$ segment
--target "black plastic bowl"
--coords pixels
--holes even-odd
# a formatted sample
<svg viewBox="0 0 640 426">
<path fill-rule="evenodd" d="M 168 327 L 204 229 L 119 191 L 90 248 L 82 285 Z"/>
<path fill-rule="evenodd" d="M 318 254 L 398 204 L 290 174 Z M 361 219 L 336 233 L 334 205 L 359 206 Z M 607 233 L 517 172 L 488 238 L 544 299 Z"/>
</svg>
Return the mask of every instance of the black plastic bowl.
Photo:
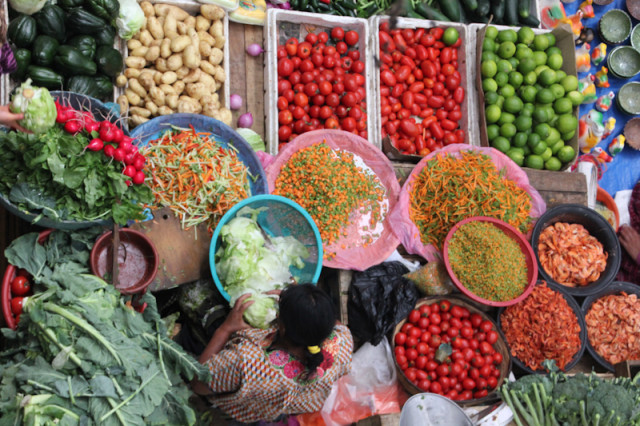
<svg viewBox="0 0 640 426">
<path fill-rule="evenodd" d="M 111 220 L 79 221 L 71 219 L 55 220 L 27 210 L 21 209 L 10 201 L 7 194 L 0 194 L 0 204 L 7 210 L 21 219 L 36 225 L 44 227 L 65 230 L 74 230 L 86 228 L 97 225 L 102 226 L 109 226 L 112 222 Z M 114 123 L 119 119 L 119 114 L 114 111 L 104 103 L 97 99 L 89 96 L 72 92 L 62 91 L 50 91 L 52 97 L 64 105 L 73 107 L 75 109 L 89 110 L 93 113 L 97 121 L 109 120 Z M 128 135 L 128 131 L 125 125 L 127 120 L 121 120 L 116 123 L 123 130 L 124 134 Z"/>
<path fill-rule="evenodd" d="M 619 294 L 622 292 L 629 294 L 636 294 L 640 299 L 640 286 L 635 284 L 626 282 L 614 281 L 610 285 L 598 292 L 585 298 L 582 304 L 582 311 L 586 322 L 586 315 L 595 301 L 602 297 L 615 294 Z M 587 350 L 600 365 L 612 372 L 614 371 L 614 366 L 599 355 L 591 344 L 587 337 Z"/>
<path fill-rule="evenodd" d="M 569 306 L 574 312 L 577 318 L 580 328 L 579 336 L 581 344 L 579 349 L 572 360 L 566 364 L 564 371 L 567 372 L 573 368 L 579 361 L 584 353 L 587 342 L 587 335 L 585 319 L 582 311 L 578 303 L 571 295 L 566 292 L 566 286 L 552 283 L 547 283 L 547 286 L 551 289 L 561 294 L 567 302 Z M 528 367 L 511 352 L 511 349 L 509 349 L 514 364 L 522 370 L 530 374 L 545 374 L 547 373 L 546 369 L 542 368 L 538 370 L 534 370 Z M 497 322 L 498 326 L 503 336 L 505 336 L 503 331 L 501 320 L 501 316 L 505 309 L 510 308 L 508 307 L 499 308 Z M 505 341 L 508 347 L 509 343 L 505 337 Z M 538 281 L 537 285 L 542 284 L 542 281 Z M 525 300 L 518 303 L 524 303 Z"/>
<path fill-rule="evenodd" d="M 620 267 L 621 259 L 621 248 L 615 231 L 604 217 L 594 210 L 579 204 L 562 204 L 547 210 L 537 221 L 532 231 L 531 244 L 539 266 L 539 273 L 545 281 L 562 287 L 569 294 L 580 297 L 588 296 L 604 289 L 614 280 Z M 540 263 L 538 252 L 538 239 L 543 229 L 558 222 L 564 222 L 583 225 L 587 231 L 601 243 L 608 256 L 605 270 L 600 275 L 599 279 L 585 286 L 573 287 L 565 286 L 552 279 L 550 275 L 546 272 Z"/>
</svg>

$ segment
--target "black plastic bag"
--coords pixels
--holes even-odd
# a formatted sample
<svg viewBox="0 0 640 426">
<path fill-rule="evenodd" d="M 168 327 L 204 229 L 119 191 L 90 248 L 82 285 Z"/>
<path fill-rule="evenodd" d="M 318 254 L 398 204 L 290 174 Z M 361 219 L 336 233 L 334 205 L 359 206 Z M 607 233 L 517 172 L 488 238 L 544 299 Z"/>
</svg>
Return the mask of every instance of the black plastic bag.
<svg viewBox="0 0 640 426">
<path fill-rule="evenodd" d="M 362 341 L 377 345 L 388 332 L 399 322 L 406 317 L 413 308 L 419 296 L 418 291 L 413 282 L 402 276 L 410 271 L 401 263 L 396 261 L 381 263 L 362 272 L 355 272 L 350 285 L 348 295 L 348 315 L 349 327 L 353 335 Z"/>
</svg>

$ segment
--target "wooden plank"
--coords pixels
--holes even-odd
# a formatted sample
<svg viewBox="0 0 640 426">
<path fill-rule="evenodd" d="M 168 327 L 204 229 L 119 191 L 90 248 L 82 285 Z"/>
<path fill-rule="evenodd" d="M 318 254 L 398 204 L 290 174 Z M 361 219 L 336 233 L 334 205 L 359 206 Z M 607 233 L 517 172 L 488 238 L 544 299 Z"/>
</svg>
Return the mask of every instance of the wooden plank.
<svg viewBox="0 0 640 426">
<path fill-rule="evenodd" d="M 240 115 L 247 111 L 250 106 L 246 104 L 246 97 L 247 87 L 244 80 L 236 77 L 239 73 L 241 74 L 245 68 L 245 58 L 247 55 L 236 53 L 244 51 L 244 25 L 229 21 L 229 65 L 230 75 L 226 77 L 230 79 L 230 93 L 240 95 L 244 101 L 242 109 L 232 111 L 232 128 Z"/>
<path fill-rule="evenodd" d="M 247 87 L 246 92 L 246 99 L 247 111 L 251 112 L 254 120 L 252 129 L 263 137 L 263 140 L 265 136 L 264 95 L 264 54 L 253 57 L 244 52 L 244 48 L 242 53 L 238 52 L 234 54 L 242 54 L 245 58 L 245 72 L 244 76 L 233 76 L 236 78 L 244 78 Z M 244 31 L 245 43 L 245 48 L 254 43 L 261 45 L 263 44 L 263 29 L 261 26 L 245 25 Z"/>
<path fill-rule="evenodd" d="M 581 173 L 553 172 L 549 171 L 542 171 L 530 169 L 524 169 L 528 176 L 530 184 L 537 189 L 540 194 L 547 204 L 547 208 L 560 204 L 573 203 L 587 205 L 587 183 L 585 175 Z"/>
<path fill-rule="evenodd" d="M 390 413 L 388 414 L 376 415 L 360 420 L 355 424 L 358 426 L 395 426 L 399 425 L 400 417 L 400 413 Z"/>
</svg>

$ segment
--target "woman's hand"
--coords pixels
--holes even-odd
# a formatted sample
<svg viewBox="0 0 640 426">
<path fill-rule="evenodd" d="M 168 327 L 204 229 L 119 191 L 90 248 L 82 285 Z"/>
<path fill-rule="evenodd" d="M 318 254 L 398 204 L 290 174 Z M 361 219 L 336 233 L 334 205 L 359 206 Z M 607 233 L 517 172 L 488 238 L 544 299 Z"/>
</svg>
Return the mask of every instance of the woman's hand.
<svg viewBox="0 0 640 426">
<path fill-rule="evenodd" d="M 250 326 L 243 320 L 243 315 L 247 308 L 252 305 L 255 301 L 246 301 L 252 295 L 248 293 L 241 296 L 237 299 L 231 311 L 221 326 L 227 332 L 230 334 L 243 329 L 250 328 Z"/>
<path fill-rule="evenodd" d="M 640 255 L 640 235 L 635 229 L 630 226 L 626 225 L 621 225 L 619 232 L 619 239 L 621 244 L 632 258 L 637 262 Z"/>
<path fill-rule="evenodd" d="M 0 124 L 4 125 L 8 127 L 13 128 L 25 133 L 32 133 L 18 124 L 18 121 L 24 119 L 24 114 L 20 113 L 21 114 L 15 114 L 10 111 L 8 105 L 3 105 L 5 106 L 0 106 Z"/>
</svg>

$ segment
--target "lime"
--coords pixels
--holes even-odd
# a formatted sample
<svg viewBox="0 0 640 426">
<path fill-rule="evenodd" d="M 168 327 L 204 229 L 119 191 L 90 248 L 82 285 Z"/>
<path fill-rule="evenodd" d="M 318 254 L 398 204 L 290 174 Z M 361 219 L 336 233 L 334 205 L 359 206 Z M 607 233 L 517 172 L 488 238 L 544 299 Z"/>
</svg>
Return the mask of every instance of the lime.
<svg viewBox="0 0 640 426">
<path fill-rule="evenodd" d="M 549 46 L 550 45 L 549 40 L 544 34 L 539 34 L 534 36 L 533 45 L 535 50 L 538 51 L 542 51 L 546 50 Z"/>
<path fill-rule="evenodd" d="M 492 141 L 491 142 L 491 146 L 496 149 L 497 149 L 502 152 L 505 153 L 510 149 L 510 144 L 508 139 L 504 137 L 500 136 L 498 136 Z"/>
<path fill-rule="evenodd" d="M 528 57 L 521 60 L 518 66 L 518 71 L 525 75 L 529 72 L 534 70 L 536 66 L 536 63 L 533 57 Z"/>
<path fill-rule="evenodd" d="M 552 154 L 555 155 L 556 155 L 559 150 L 564 146 L 565 146 L 564 142 L 561 140 L 553 144 L 553 146 L 551 146 Z"/>
<path fill-rule="evenodd" d="M 533 154 L 540 155 L 545 152 L 548 148 L 546 143 L 543 141 L 541 141 L 533 147 L 530 147 L 533 153 Z"/>
<path fill-rule="evenodd" d="M 492 51 L 483 51 L 481 57 L 481 61 L 483 62 L 489 60 L 496 61 L 499 59 L 496 54 Z"/>
<path fill-rule="evenodd" d="M 523 44 L 520 44 L 516 45 L 516 52 L 514 56 L 514 57 L 520 61 L 521 61 L 527 58 L 532 58 L 533 52 L 530 48 Z"/>
<path fill-rule="evenodd" d="M 551 114 L 549 121 L 547 122 L 552 128 L 557 126 L 558 117 L 560 117 L 554 113 L 556 112 L 554 112 L 552 116 Z M 552 107 L 551 110 L 552 111 L 553 111 Z"/>
<path fill-rule="evenodd" d="M 545 104 L 552 103 L 555 99 L 553 92 L 549 89 L 546 88 L 539 90 L 536 95 L 536 101 L 539 103 Z"/>
<path fill-rule="evenodd" d="M 524 152 L 525 157 L 531 154 L 531 150 L 528 145 L 523 146 L 522 148 Z"/>
<path fill-rule="evenodd" d="M 518 37 L 518 41 L 527 45 L 529 45 L 534 41 L 535 35 L 534 31 L 529 27 L 524 26 L 519 29 L 517 33 Z"/>
<path fill-rule="evenodd" d="M 481 73 L 482 77 L 487 78 L 491 78 L 495 76 L 497 72 L 497 66 L 496 62 L 492 61 L 486 61 L 481 64 Z"/>
<path fill-rule="evenodd" d="M 499 88 L 498 93 L 502 96 L 506 98 L 512 97 L 515 95 L 515 91 L 514 87 L 507 83 L 503 87 Z"/>
<path fill-rule="evenodd" d="M 511 64 L 508 60 L 504 59 L 500 59 L 497 63 L 497 68 L 498 72 L 503 72 L 507 73 L 511 72 L 513 68 Z"/>
<path fill-rule="evenodd" d="M 574 91 L 569 91 L 565 97 L 569 98 L 572 103 L 573 107 L 578 106 L 582 103 L 584 99 L 584 95 L 576 90 L 572 90 Z"/>
<path fill-rule="evenodd" d="M 540 154 L 541 157 L 545 162 L 552 157 L 552 152 L 551 148 L 547 147 L 544 152 Z"/>
<path fill-rule="evenodd" d="M 523 82 L 524 78 L 522 74 L 517 71 L 513 71 L 509 73 L 509 83 L 515 88 L 516 88 L 520 87 Z"/>
<path fill-rule="evenodd" d="M 547 53 L 547 64 L 550 68 L 554 70 L 558 70 L 562 67 L 563 63 L 563 59 L 561 54 L 555 53 L 554 53 L 550 55 Z"/>
<path fill-rule="evenodd" d="M 517 113 L 521 111 L 523 107 L 523 102 L 519 97 L 513 96 L 509 96 L 511 97 L 505 97 L 505 101 L 503 107 L 504 110 L 511 113 Z"/>
<path fill-rule="evenodd" d="M 517 69 L 518 63 L 519 65 L 519 60 L 513 56 L 507 59 L 510 64 L 511 64 L 513 69 Z"/>
<path fill-rule="evenodd" d="M 532 86 L 529 85 L 525 86 L 521 86 L 519 91 L 520 95 L 525 102 L 530 103 L 534 102 L 536 98 L 537 90 Z"/>
<path fill-rule="evenodd" d="M 529 147 L 533 147 L 538 144 L 541 140 L 541 137 L 536 133 L 530 133 L 528 136 L 527 144 Z"/>
<path fill-rule="evenodd" d="M 487 136 L 489 141 L 493 140 L 494 139 L 498 136 L 500 135 L 500 126 L 496 124 L 491 124 L 487 126 Z"/>
<path fill-rule="evenodd" d="M 492 26 L 488 26 L 486 29 L 485 35 L 485 39 L 490 39 L 494 40 L 497 36 L 498 34 L 498 30 L 497 28 Z"/>
<path fill-rule="evenodd" d="M 565 91 L 561 84 L 555 83 L 550 86 L 550 89 L 554 95 L 555 99 L 558 99 L 564 97 L 565 93 Z"/>
<path fill-rule="evenodd" d="M 523 132 L 518 132 L 512 139 L 512 145 L 516 147 L 522 147 L 526 146 L 528 137 L 527 133 Z"/>
<path fill-rule="evenodd" d="M 485 38 L 483 41 L 482 49 L 484 53 L 486 51 L 489 52 L 494 52 L 495 50 L 496 43 L 491 39 Z"/>
<path fill-rule="evenodd" d="M 578 124 L 578 120 L 574 115 L 570 114 L 563 114 L 559 116 L 557 124 L 557 128 L 559 132 L 563 134 L 576 130 Z"/>
<path fill-rule="evenodd" d="M 547 138 L 550 132 L 550 126 L 546 123 L 541 123 L 536 125 L 534 129 L 535 133 L 539 135 L 541 139 L 542 140 Z"/>
<path fill-rule="evenodd" d="M 571 162 L 574 158 L 576 153 L 575 152 L 574 148 L 568 145 L 566 145 L 560 149 L 557 153 L 557 158 L 563 163 L 567 163 Z"/>
<path fill-rule="evenodd" d="M 537 65 L 534 71 L 539 76 L 542 72 L 543 71 L 547 69 L 551 69 L 545 64 L 541 64 L 543 65 Z"/>
<path fill-rule="evenodd" d="M 552 146 L 556 143 L 561 140 L 561 136 L 559 131 L 555 128 L 551 126 L 550 131 L 550 132 L 545 141 L 548 146 Z"/>
<path fill-rule="evenodd" d="M 502 109 L 504 102 L 504 97 L 501 95 L 499 95 L 497 100 L 495 104 L 496 105 L 501 109 Z"/>
<path fill-rule="evenodd" d="M 495 76 L 494 78 L 498 86 L 498 87 L 502 87 L 506 84 L 508 83 L 508 74 L 504 72 L 498 72 Z"/>
<path fill-rule="evenodd" d="M 561 49 L 555 46 L 550 46 L 546 51 L 547 55 L 549 56 L 554 54 L 558 54 L 562 55 Z"/>
<path fill-rule="evenodd" d="M 570 99 L 566 98 L 560 98 L 555 100 L 553 105 L 554 111 L 558 114 L 563 114 L 572 112 L 573 106 L 571 102 Z"/>
<path fill-rule="evenodd" d="M 498 86 L 496 81 L 492 78 L 484 78 L 482 83 L 482 87 L 484 92 L 495 92 L 498 90 Z"/>
<path fill-rule="evenodd" d="M 510 139 L 517 133 L 517 129 L 515 125 L 512 123 L 505 123 L 500 126 L 500 135 L 508 139 Z"/>
<path fill-rule="evenodd" d="M 506 41 L 501 43 L 498 49 L 497 53 L 499 57 L 504 58 L 510 58 L 514 55 L 516 48 L 514 43 L 510 41 Z"/>
<path fill-rule="evenodd" d="M 538 107 L 534 110 L 533 114 L 533 118 L 536 122 L 537 123 L 545 123 L 550 120 L 549 119 L 548 113 L 546 109 Z"/>
<path fill-rule="evenodd" d="M 524 163 L 524 151 L 518 148 L 513 148 L 512 146 L 506 153 L 507 156 L 519 166 L 522 166 Z"/>
<path fill-rule="evenodd" d="M 520 115 L 527 117 L 532 117 L 532 111 L 523 107 L 523 109 L 520 113 Z M 528 105 L 532 105 L 530 104 L 525 104 L 525 106 Z"/>
<path fill-rule="evenodd" d="M 525 166 L 530 168 L 537 169 L 542 169 L 544 166 L 544 162 L 540 156 L 539 155 L 535 155 L 531 154 L 533 155 L 528 155 L 525 160 Z"/>
<path fill-rule="evenodd" d="M 527 85 L 533 85 L 537 83 L 537 75 L 534 71 L 530 71 L 525 74 L 524 75 L 523 79 L 523 83 Z"/>
<path fill-rule="evenodd" d="M 514 43 L 518 40 L 518 36 L 515 30 L 511 29 L 508 29 L 504 30 L 500 30 L 497 36 L 497 41 L 501 43 L 507 41 Z"/>
<path fill-rule="evenodd" d="M 523 107 L 523 109 L 522 113 L 528 115 L 528 116 L 532 116 L 532 114 L 535 109 L 535 105 L 531 103 L 525 103 Z"/>
<path fill-rule="evenodd" d="M 499 95 L 495 92 L 491 91 L 493 92 L 486 92 L 484 96 L 485 96 L 485 103 L 486 105 L 490 105 L 494 104 L 498 101 Z"/>
<path fill-rule="evenodd" d="M 566 72 L 561 69 L 560 70 L 556 70 L 556 78 L 557 82 L 559 82 L 564 78 L 567 76 Z"/>
<path fill-rule="evenodd" d="M 560 84 L 562 85 L 566 92 L 576 91 L 578 87 L 578 78 L 575 76 L 571 75 L 567 75 L 560 80 Z"/>
<path fill-rule="evenodd" d="M 494 104 L 495 105 L 490 105 L 485 108 L 485 112 L 486 120 L 489 123 L 494 123 L 498 121 L 499 120 L 502 113 L 500 107 Z"/>
<path fill-rule="evenodd" d="M 450 46 L 457 42 L 458 38 L 459 38 L 459 34 L 457 29 L 453 27 L 448 27 L 444 32 L 442 36 L 442 41 L 443 41 L 445 45 Z"/>
<path fill-rule="evenodd" d="M 497 122 L 498 125 L 502 125 L 506 123 L 514 123 L 515 121 L 515 115 L 512 114 L 508 112 L 503 111 L 498 121 Z"/>
<path fill-rule="evenodd" d="M 572 131 L 567 133 L 562 134 L 561 136 L 563 141 L 568 141 L 572 139 L 575 135 L 575 130 Z"/>
<path fill-rule="evenodd" d="M 547 57 L 546 53 L 542 51 L 534 51 L 532 57 L 535 62 L 537 66 L 540 65 L 546 65 Z"/>
<path fill-rule="evenodd" d="M 547 44 L 550 46 L 555 46 L 556 43 L 556 39 L 554 34 L 550 32 L 544 34 L 547 38 L 549 43 Z"/>
<path fill-rule="evenodd" d="M 555 83 L 556 79 L 555 71 L 549 68 L 546 68 L 540 72 L 538 76 L 538 81 L 544 86 L 550 86 Z"/>
<path fill-rule="evenodd" d="M 521 115 L 517 117 L 515 121 L 515 125 L 518 131 L 523 132 L 528 131 L 532 126 L 532 118 L 524 115 Z"/>
<path fill-rule="evenodd" d="M 554 157 L 549 157 L 545 162 L 545 166 L 544 164 L 545 169 L 552 171 L 558 171 L 561 169 L 562 165 L 561 161 L 558 158 Z"/>
</svg>

